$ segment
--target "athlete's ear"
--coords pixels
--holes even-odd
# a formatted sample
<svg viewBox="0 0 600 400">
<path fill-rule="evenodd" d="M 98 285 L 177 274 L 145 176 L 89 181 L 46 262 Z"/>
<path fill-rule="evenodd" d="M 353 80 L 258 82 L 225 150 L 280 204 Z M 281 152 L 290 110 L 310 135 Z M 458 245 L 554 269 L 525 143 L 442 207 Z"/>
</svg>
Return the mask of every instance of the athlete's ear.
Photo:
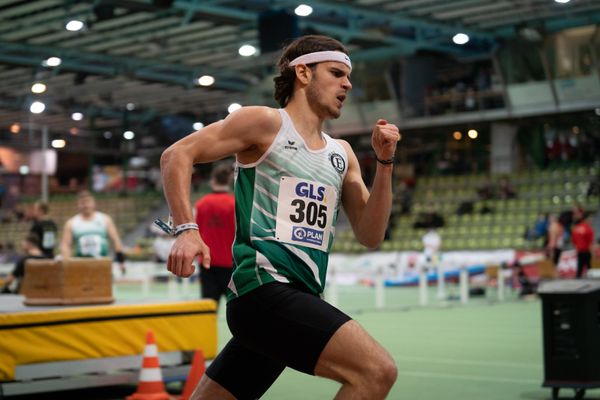
<svg viewBox="0 0 600 400">
<path fill-rule="evenodd" d="M 303 64 L 299 64 L 295 66 L 296 77 L 303 85 L 307 85 L 310 81 L 310 79 L 312 75 L 312 69 L 307 66 Z"/>
</svg>

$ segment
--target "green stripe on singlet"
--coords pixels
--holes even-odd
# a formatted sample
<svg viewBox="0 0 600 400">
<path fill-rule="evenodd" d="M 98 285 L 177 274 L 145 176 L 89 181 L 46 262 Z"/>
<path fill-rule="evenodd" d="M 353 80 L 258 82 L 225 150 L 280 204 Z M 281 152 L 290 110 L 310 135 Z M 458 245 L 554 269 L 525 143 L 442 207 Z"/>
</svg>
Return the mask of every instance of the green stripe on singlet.
<svg viewBox="0 0 600 400">
<path fill-rule="evenodd" d="M 233 283 L 235 288 L 235 282 L 245 282 L 252 279 L 249 275 L 255 274 L 254 268 L 249 266 L 256 265 L 256 250 L 251 246 L 250 231 L 252 208 L 254 193 L 255 168 L 238 168 L 237 174 L 234 187 L 234 193 L 236 200 L 235 204 L 236 234 L 234 243 L 232 248 L 233 254 Z M 230 300 L 237 297 L 237 293 L 228 288 L 227 293 L 227 299 Z"/>
</svg>

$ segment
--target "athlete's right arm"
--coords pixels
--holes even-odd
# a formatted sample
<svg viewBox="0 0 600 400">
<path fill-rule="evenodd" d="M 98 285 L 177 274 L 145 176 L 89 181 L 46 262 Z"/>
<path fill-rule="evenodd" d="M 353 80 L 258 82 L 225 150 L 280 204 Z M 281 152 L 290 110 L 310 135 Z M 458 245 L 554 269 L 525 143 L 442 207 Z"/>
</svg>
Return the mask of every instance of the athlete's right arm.
<svg viewBox="0 0 600 400">
<path fill-rule="evenodd" d="M 62 237 L 60 245 L 60 253 L 63 259 L 68 258 L 72 256 L 72 240 L 73 242 L 72 233 L 72 229 L 71 227 L 72 223 L 72 219 L 69 219 L 64 226 Z"/>
<path fill-rule="evenodd" d="M 160 160 L 163 189 L 175 226 L 194 221 L 190 199 L 190 183 L 194 164 L 212 162 L 233 155 L 245 163 L 256 161 L 269 146 L 281 125 L 279 111 L 265 107 L 243 107 L 222 120 L 209 125 L 201 130 L 193 133 L 175 143 L 165 150 Z M 194 271 L 192 263 L 196 256 L 200 254 L 204 268 L 210 267 L 210 254 L 208 248 L 194 229 L 182 233 L 178 236 L 171 250 L 167 264 L 168 270 L 179 276 L 190 276 Z"/>
</svg>

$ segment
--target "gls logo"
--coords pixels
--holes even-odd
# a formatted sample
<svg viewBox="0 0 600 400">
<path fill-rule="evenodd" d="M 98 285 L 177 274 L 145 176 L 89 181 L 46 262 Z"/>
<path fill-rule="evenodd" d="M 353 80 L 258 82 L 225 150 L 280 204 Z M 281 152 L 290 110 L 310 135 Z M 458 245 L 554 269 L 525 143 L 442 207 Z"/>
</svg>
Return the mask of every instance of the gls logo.
<svg viewBox="0 0 600 400">
<path fill-rule="evenodd" d="M 323 201 L 325 193 L 325 187 L 321 186 L 316 186 L 312 184 L 305 182 L 301 182 L 296 185 L 295 192 L 298 197 L 308 198 L 319 201 Z"/>
</svg>

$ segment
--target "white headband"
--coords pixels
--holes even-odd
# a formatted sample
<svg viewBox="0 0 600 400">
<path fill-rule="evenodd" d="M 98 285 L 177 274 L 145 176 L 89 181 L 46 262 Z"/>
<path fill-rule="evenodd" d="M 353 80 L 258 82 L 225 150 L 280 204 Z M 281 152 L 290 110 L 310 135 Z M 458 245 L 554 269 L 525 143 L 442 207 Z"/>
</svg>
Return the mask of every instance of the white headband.
<svg viewBox="0 0 600 400">
<path fill-rule="evenodd" d="M 351 62 L 349 56 L 342 52 L 338 51 L 319 51 L 305 54 L 296 58 L 289 63 L 290 66 L 294 66 L 300 64 L 309 64 L 322 62 L 329 61 L 334 61 L 344 63 L 348 68 L 352 69 Z"/>
</svg>

